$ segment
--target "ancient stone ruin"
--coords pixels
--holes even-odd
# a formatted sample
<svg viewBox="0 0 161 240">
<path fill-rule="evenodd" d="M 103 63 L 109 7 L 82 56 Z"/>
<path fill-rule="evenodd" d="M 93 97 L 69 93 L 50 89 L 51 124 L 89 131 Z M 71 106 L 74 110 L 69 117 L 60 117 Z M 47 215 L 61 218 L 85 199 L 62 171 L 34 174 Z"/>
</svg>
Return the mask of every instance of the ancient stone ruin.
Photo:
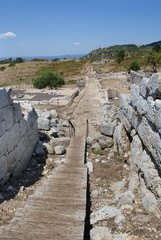
<svg viewBox="0 0 161 240">
<path fill-rule="evenodd" d="M 37 120 L 37 114 L 33 108 L 26 116 L 23 116 L 19 102 L 14 104 L 10 96 L 11 89 L 0 88 L 0 178 L 1 184 L 5 183 L 9 179 L 10 175 L 18 176 L 26 167 L 32 155 L 34 149 L 39 137 L 38 133 Z"/>
<path fill-rule="evenodd" d="M 120 99 L 119 124 L 116 128 L 114 135 L 115 143 L 115 151 L 119 152 L 121 159 L 126 158 L 130 165 L 129 186 L 129 190 L 133 191 L 138 188 L 142 200 L 142 204 L 148 212 L 157 212 L 161 205 L 161 132 L 161 74 L 154 74 L 149 78 L 142 77 L 139 85 L 137 74 L 135 81 L 133 72 L 133 80 L 136 84 L 131 85 L 131 94 L 122 94 Z"/>
</svg>

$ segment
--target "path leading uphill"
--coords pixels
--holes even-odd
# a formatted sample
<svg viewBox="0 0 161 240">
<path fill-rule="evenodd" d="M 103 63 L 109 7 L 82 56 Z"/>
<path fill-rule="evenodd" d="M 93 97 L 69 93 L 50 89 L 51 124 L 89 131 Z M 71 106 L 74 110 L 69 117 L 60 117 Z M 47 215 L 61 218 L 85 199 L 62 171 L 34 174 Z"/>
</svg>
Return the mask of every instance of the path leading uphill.
<svg viewBox="0 0 161 240">
<path fill-rule="evenodd" d="M 24 208 L 20 208 L 18 209 L 14 218 L 8 226 L 1 228 L 0 233 L 0 239 L 3 240 L 38 240 L 36 239 L 43 240 L 47 239 L 50 240 L 83 240 L 84 235 L 84 231 L 86 211 L 86 198 L 87 176 L 87 170 L 84 164 L 85 148 L 85 138 L 72 138 L 68 150 L 66 162 L 58 167 L 44 182 L 43 185 L 38 187 L 34 195 L 30 196 L 26 203 Z"/>
</svg>

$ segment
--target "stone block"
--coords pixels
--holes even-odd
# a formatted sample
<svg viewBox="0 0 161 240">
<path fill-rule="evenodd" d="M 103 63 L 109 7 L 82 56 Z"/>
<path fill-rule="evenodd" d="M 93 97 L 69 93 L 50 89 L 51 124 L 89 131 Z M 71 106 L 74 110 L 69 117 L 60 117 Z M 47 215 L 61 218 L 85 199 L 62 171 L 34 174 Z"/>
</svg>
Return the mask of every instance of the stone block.
<svg viewBox="0 0 161 240">
<path fill-rule="evenodd" d="M 7 156 L 7 162 L 8 172 L 12 173 L 15 169 L 18 161 L 18 157 L 17 153 L 20 153 L 18 152 L 17 151 L 16 149 L 14 150 L 9 154 Z"/>
<path fill-rule="evenodd" d="M 20 103 L 14 103 L 13 106 L 13 110 L 14 114 L 15 122 L 18 122 L 22 117 L 22 113 L 20 105 Z"/>
<path fill-rule="evenodd" d="M 102 125 L 100 130 L 101 134 L 105 135 L 106 136 L 112 137 L 116 126 L 115 125 L 114 123 L 110 122 L 109 123 L 105 123 Z"/>
<path fill-rule="evenodd" d="M 4 114 L 4 118 L 6 125 L 6 130 L 8 130 L 14 125 L 15 121 L 14 113 L 13 108 L 13 106 L 9 106 L 4 109 L 4 113 L 3 116 Z"/>
<path fill-rule="evenodd" d="M 20 138 L 25 135 L 25 134 L 27 130 L 27 125 L 26 121 L 22 118 L 19 123 L 19 134 Z"/>
<path fill-rule="evenodd" d="M 59 155 L 63 155 L 64 154 L 66 150 L 65 150 L 64 146 L 55 146 L 54 151 L 55 149 L 55 154 Z"/>
<path fill-rule="evenodd" d="M 154 124 L 155 126 L 156 122 L 156 117 L 157 113 L 155 105 L 155 102 L 151 96 L 147 98 L 147 110 L 146 114 L 147 120 Z"/>
<path fill-rule="evenodd" d="M 128 120 L 129 122 L 135 130 L 137 130 L 139 125 L 142 118 L 142 116 L 138 114 L 139 113 L 135 110 L 129 105 L 128 108 Z"/>
<path fill-rule="evenodd" d="M 139 85 L 142 80 L 144 76 L 143 75 L 132 70 L 131 69 L 129 82 L 132 84 L 135 84 Z"/>
<path fill-rule="evenodd" d="M 131 84 L 131 89 L 130 100 L 130 104 L 133 106 L 131 107 L 137 108 L 137 103 L 140 95 L 139 92 L 139 86 L 135 84 L 134 84 L 132 86 Z"/>
<path fill-rule="evenodd" d="M 140 83 L 140 95 L 145 98 L 149 97 L 148 96 L 149 91 L 148 86 L 149 78 L 143 78 Z"/>
<path fill-rule="evenodd" d="M 155 167 L 154 164 L 151 159 L 150 155 L 144 150 L 141 158 L 140 161 L 137 162 L 138 168 L 143 173 L 144 177 L 144 179 L 146 187 L 152 191 L 156 197 L 161 197 L 161 192 L 159 193 L 158 189 L 160 188 L 161 184 L 161 180 Z"/>
<path fill-rule="evenodd" d="M 151 147 L 150 151 L 152 155 L 154 158 L 155 162 L 160 170 L 161 172 L 161 139 L 159 133 L 155 132 L 153 136 L 152 144 Z"/>
<path fill-rule="evenodd" d="M 18 144 L 19 142 L 19 124 L 17 123 L 15 124 L 9 129 L 8 134 L 9 138 L 8 136 L 8 150 L 9 154 Z"/>
<path fill-rule="evenodd" d="M 153 138 L 154 133 L 146 118 L 144 117 L 143 117 L 141 122 L 138 127 L 138 134 L 141 139 L 146 147 L 147 147 L 150 152 L 151 150 L 151 149 Z"/>
<path fill-rule="evenodd" d="M 4 120 L 4 114 L 3 116 L 4 110 L 2 107 L 0 110 L 0 122 Z"/>
<path fill-rule="evenodd" d="M 128 94 L 121 94 L 120 97 L 120 109 L 127 117 L 128 107 L 130 95 Z"/>
<path fill-rule="evenodd" d="M 7 106 L 11 103 L 10 94 L 11 89 L 7 90 L 4 88 L 0 88 L 0 108 L 6 107 Z"/>
<path fill-rule="evenodd" d="M 136 170 L 138 165 L 142 158 L 143 148 L 142 143 L 138 135 L 135 135 L 133 138 L 131 145 L 131 154 L 130 169 L 132 170 Z"/>
<path fill-rule="evenodd" d="M 140 95 L 137 103 L 137 112 L 141 115 L 146 115 L 147 113 L 147 101 L 141 96 Z"/>
<path fill-rule="evenodd" d="M 4 132 L 6 133 L 4 134 L 0 137 L 0 157 L 1 157 L 6 154 L 8 146 L 8 136 L 9 138 L 8 132 Z"/>
<path fill-rule="evenodd" d="M 23 156 L 20 161 L 22 166 L 22 170 L 26 170 L 24 169 L 26 168 L 28 163 L 30 160 L 32 156 L 33 150 L 34 152 L 34 147 L 30 146 L 32 147 L 29 147 Z"/>
<path fill-rule="evenodd" d="M 5 156 L 1 156 L 3 157 L 0 157 L 0 180 L 4 177 L 7 172 L 7 158 Z"/>
<path fill-rule="evenodd" d="M 5 121 L 0 121 L 0 136 L 2 136 L 6 131 L 6 126 Z"/>
<path fill-rule="evenodd" d="M 149 95 L 150 95 L 155 99 L 161 99 L 161 74 L 159 73 L 155 73 L 157 74 L 153 74 L 150 79 L 148 85 L 149 91 Z"/>
<path fill-rule="evenodd" d="M 45 130 L 49 130 L 50 128 L 50 124 L 49 126 L 50 121 L 47 119 L 39 118 L 38 121 L 38 129 Z"/>
</svg>

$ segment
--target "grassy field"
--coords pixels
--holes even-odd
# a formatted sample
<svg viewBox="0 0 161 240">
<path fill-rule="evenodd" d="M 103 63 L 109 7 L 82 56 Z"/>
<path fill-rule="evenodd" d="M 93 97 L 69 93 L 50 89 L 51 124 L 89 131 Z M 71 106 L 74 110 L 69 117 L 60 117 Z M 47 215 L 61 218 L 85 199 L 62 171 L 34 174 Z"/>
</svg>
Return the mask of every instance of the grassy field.
<svg viewBox="0 0 161 240">
<path fill-rule="evenodd" d="M 85 72 L 85 64 L 86 64 L 88 60 L 78 60 L 74 59 L 76 60 L 57 61 L 59 62 L 47 61 L 31 61 L 17 64 L 13 67 L 9 67 L 9 64 L 5 64 L 0 67 L 4 66 L 7 68 L 3 71 L 0 71 L 0 87 L 3 87 L 15 85 L 32 85 L 32 82 L 34 78 L 38 76 L 43 74 L 44 72 L 51 71 L 58 73 L 65 78 L 65 81 L 69 84 L 75 84 L 77 80 L 82 79 L 82 76 Z"/>
</svg>

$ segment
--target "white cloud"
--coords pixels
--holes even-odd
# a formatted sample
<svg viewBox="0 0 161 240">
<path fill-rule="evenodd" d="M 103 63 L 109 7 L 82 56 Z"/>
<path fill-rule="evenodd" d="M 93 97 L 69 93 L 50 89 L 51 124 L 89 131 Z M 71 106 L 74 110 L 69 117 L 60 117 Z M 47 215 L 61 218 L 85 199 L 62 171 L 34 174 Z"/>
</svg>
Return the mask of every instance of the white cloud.
<svg viewBox="0 0 161 240">
<path fill-rule="evenodd" d="M 13 38 L 17 37 L 16 36 L 16 34 L 11 32 L 7 32 L 7 33 L 0 34 L 0 39 Z"/>
<path fill-rule="evenodd" d="M 26 44 L 22 43 L 21 42 L 21 46 L 24 46 Z"/>
<path fill-rule="evenodd" d="M 74 42 L 73 45 L 80 45 L 80 43 L 78 42 Z"/>
</svg>

